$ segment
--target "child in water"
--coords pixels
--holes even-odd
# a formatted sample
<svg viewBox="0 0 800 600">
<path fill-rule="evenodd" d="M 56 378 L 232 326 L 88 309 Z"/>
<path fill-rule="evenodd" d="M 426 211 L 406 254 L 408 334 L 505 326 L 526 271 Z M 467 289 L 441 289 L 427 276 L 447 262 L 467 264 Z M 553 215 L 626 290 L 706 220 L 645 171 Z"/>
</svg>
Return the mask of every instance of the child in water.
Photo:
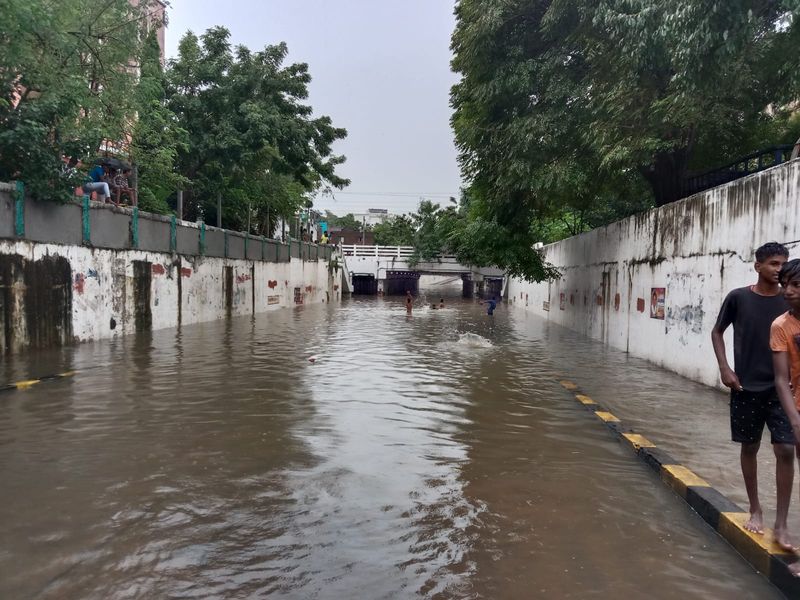
<svg viewBox="0 0 800 600">
<path fill-rule="evenodd" d="M 496 307 L 498 302 L 496 297 L 493 297 L 485 303 L 488 305 L 487 311 L 487 315 L 492 316 Z"/>
</svg>

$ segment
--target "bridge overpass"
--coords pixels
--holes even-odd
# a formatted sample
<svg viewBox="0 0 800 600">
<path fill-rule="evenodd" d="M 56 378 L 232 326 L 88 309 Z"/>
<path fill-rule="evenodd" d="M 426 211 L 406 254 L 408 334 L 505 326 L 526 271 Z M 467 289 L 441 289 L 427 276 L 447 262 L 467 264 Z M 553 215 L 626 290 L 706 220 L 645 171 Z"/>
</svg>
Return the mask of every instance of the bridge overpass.
<svg viewBox="0 0 800 600">
<path fill-rule="evenodd" d="M 418 280 L 421 275 L 449 275 L 460 278 L 462 282 L 464 296 L 491 294 L 499 295 L 504 288 L 505 274 L 501 269 L 493 267 L 478 267 L 460 264 L 455 256 L 443 255 L 434 261 L 426 261 L 411 265 L 414 248 L 409 246 L 388 246 L 342 245 L 341 249 L 344 262 L 345 285 L 355 294 L 404 294 L 406 290 L 418 291 Z"/>
</svg>

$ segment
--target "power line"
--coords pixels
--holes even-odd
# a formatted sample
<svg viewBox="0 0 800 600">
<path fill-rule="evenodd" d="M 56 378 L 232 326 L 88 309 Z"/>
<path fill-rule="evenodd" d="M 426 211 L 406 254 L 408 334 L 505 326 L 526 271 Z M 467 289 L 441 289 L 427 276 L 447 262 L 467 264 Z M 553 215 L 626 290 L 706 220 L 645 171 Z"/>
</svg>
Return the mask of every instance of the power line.
<svg viewBox="0 0 800 600">
<path fill-rule="evenodd" d="M 341 191 L 337 191 L 324 194 L 322 196 L 351 195 L 371 196 L 392 197 L 443 197 L 447 198 L 452 197 L 456 197 L 458 193 L 438 193 L 416 192 L 363 192 Z"/>
</svg>

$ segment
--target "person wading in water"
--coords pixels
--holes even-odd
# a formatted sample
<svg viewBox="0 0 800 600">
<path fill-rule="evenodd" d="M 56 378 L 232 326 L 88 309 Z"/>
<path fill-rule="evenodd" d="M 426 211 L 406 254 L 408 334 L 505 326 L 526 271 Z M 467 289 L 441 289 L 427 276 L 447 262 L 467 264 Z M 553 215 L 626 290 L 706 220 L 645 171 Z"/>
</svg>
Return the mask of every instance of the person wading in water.
<svg viewBox="0 0 800 600">
<path fill-rule="evenodd" d="M 411 292 L 407 289 L 405 302 L 407 314 L 411 314 L 412 313 L 413 303 L 413 298 Z"/>
<path fill-rule="evenodd" d="M 741 444 L 740 462 L 749 502 L 750 517 L 743 527 L 756 534 L 763 534 L 763 513 L 758 494 L 757 460 L 764 424 L 769 428 L 776 461 L 777 508 L 774 529 L 775 540 L 781 548 L 792 550 L 793 545 L 788 532 L 787 519 L 794 474 L 794 437 L 791 424 L 778 398 L 775 386 L 770 341 L 770 327 L 774 319 L 787 311 L 788 307 L 781 292 L 778 276 L 781 268 L 788 258 L 788 250 L 779 243 L 767 243 L 756 250 L 755 270 L 758 274 L 757 284 L 732 290 L 725 299 L 712 332 L 712 343 L 719 367 L 722 383 L 731 389 L 730 408 L 732 440 Z M 727 362 L 723 333 L 731 323 L 734 328 L 734 370 Z"/>
</svg>

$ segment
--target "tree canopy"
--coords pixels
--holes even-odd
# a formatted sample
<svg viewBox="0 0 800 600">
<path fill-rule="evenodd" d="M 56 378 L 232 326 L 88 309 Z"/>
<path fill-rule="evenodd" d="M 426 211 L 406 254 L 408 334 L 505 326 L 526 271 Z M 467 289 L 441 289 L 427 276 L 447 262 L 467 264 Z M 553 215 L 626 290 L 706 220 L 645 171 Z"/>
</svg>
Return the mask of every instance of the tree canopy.
<svg viewBox="0 0 800 600">
<path fill-rule="evenodd" d="M 31 195 L 44 199 L 67 198 L 76 182 L 62 166 L 68 157 L 92 160 L 108 145 L 119 158 L 131 160 L 137 166 L 141 208 L 162 213 L 173 211 L 177 188 L 185 189 L 184 217 L 215 221 L 218 196 L 223 200 L 223 226 L 271 235 L 277 220 L 307 206 L 313 193 L 328 187 L 341 187 L 349 183 L 335 171 L 345 158 L 334 153 L 331 146 L 347 134 L 326 116 L 315 116 L 306 101 L 311 78 L 306 63 L 286 64 L 287 46 L 282 42 L 257 51 L 230 44 L 230 33 L 223 27 L 212 28 L 199 37 L 190 32 L 181 39 L 177 58 L 163 70 L 156 38 L 152 0 L 105 0 L 100 4 L 92 0 L 0 0 L 0 161 L 0 179 L 22 179 Z"/>
<path fill-rule="evenodd" d="M 64 197 L 73 182 L 59 178 L 63 156 L 89 157 L 97 151 L 103 140 L 124 140 L 129 134 L 135 107 L 136 72 L 133 68 L 141 52 L 141 33 L 146 25 L 151 3 L 145 0 L 134 6 L 127 0 L 108 0 L 100 7 L 92 0 L 65 0 L 61 2 L 45 2 L 41 0 L 0 0 L 0 163 L 0 179 L 22 179 L 32 195 L 47 198 Z"/>
<path fill-rule="evenodd" d="M 130 148 L 131 159 L 138 166 L 139 184 L 139 205 L 142 210 L 164 214 L 171 211 L 167 201 L 179 188 L 186 185 L 189 180 L 176 170 L 176 161 L 180 151 L 188 152 L 188 133 L 179 125 L 176 115 L 165 105 L 165 90 L 166 80 L 161 64 L 155 30 L 151 31 L 146 38 L 142 52 L 140 77 L 136 92 L 137 118 L 135 122 Z"/>
<path fill-rule="evenodd" d="M 288 217 L 305 204 L 307 195 L 325 186 L 342 187 L 350 182 L 337 175 L 336 168 L 345 158 L 332 153 L 332 144 L 346 135 L 346 130 L 333 126 L 329 116 L 313 117 L 311 107 L 302 102 L 308 95 L 309 74 L 307 64 L 283 65 L 288 49 L 284 42 L 253 52 L 244 46 L 231 47 L 229 30 L 215 26 L 199 38 L 190 32 L 181 39 L 177 58 L 170 63 L 168 71 L 168 106 L 176 114 L 179 125 L 188 132 L 189 144 L 178 151 L 177 168 L 189 181 L 185 204 L 190 216 L 216 217 L 217 196 L 221 194 L 225 224 L 230 227 L 244 228 L 248 222 L 258 224 L 258 233 L 271 233 L 277 216 Z"/>
<path fill-rule="evenodd" d="M 453 124 L 463 176 L 469 183 L 468 238 L 478 240 L 499 263 L 515 274 L 539 280 L 547 271 L 529 247 L 561 223 L 570 234 L 679 197 L 681 179 L 690 172 L 718 165 L 766 145 L 792 141 L 798 130 L 788 108 L 798 95 L 798 73 L 793 51 L 800 37 L 798 1 L 631 0 L 506 0 L 459 0 L 456 9 L 457 24 L 452 40 L 453 68 L 462 78 L 452 89 Z"/>
<path fill-rule="evenodd" d="M 374 225 L 372 229 L 375 236 L 375 243 L 378 245 L 393 246 L 410 246 L 414 244 L 415 225 L 412 219 L 405 215 L 390 215 L 384 222 Z"/>
</svg>

